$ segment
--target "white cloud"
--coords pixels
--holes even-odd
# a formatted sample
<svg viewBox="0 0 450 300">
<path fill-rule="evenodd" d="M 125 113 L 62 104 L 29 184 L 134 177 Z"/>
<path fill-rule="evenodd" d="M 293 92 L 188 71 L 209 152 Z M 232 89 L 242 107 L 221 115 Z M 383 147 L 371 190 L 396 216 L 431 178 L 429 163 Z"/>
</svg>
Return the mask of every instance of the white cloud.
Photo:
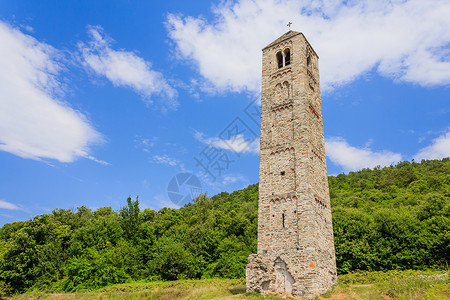
<svg viewBox="0 0 450 300">
<path fill-rule="evenodd" d="M 448 85 L 450 81 L 450 17 L 450 2 L 446 0 L 425 1 L 421 0 L 402 1 L 398 0 L 343 1 L 329 0 L 316 1 L 310 0 L 269 0 L 263 1 L 241 0 L 235 2 L 227 1 L 214 8 L 214 17 L 211 21 L 204 18 L 169 14 L 167 24 L 170 38 L 175 42 L 179 58 L 191 60 L 197 65 L 200 74 L 216 88 L 222 90 L 242 91 L 247 90 L 254 91 L 259 90 L 261 74 L 261 49 L 286 31 L 286 22 L 293 21 L 293 30 L 302 31 L 320 56 L 321 82 L 323 88 L 328 89 L 350 82 L 374 68 L 382 75 L 394 79 L 424 85 Z"/>
<path fill-rule="evenodd" d="M 14 204 L 3 200 L 0 200 L 0 209 L 18 210 L 22 209 L 21 208 Z"/>
<path fill-rule="evenodd" d="M 224 175 L 223 177 L 222 184 L 225 185 L 232 183 L 240 182 L 247 183 L 248 183 L 248 179 L 246 177 L 239 174 L 237 175 Z"/>
<path fill-rule="evenodd" d="M 53 159 L 63 162 L 72 162 L 78 157 L 93 158 L 90 154 L 90 145 L 101 141 L 101 136 L 89 123 L 85 116 L 61 101 L 63 93 L 58 76 L 62 68 L 57 60 L 60 54 L 56 49 L 31 37 L 5 23 L 0 21 L 0 150 L 8 152 L 23 158 L 39 159 Z"/>
<path fill-rule="evenodd" d="M 428 146 L 420 150 L 414 157 L 415 160 L 419 161 L 422 159 L 441 159 L 446 157 L 450 157 L 450 127 L 446 132 L 432 141 L 431 145 Z"/>
<path fill-rule="evenodd" d="M 115 50 L 111 48 L 111 39 L 104 36 L 103 29 L 99 26 L 89 26 L 88 31 L 92 39 L 88 44 L 80 43 L 79 45 L 84 65 L 97 74 L 105 77 L 112 82 L 114 86 L 127 87 L 132 89 L 143 97 L 146 101 L 151 102 L 150 97 L 154 95 L 158 95 L 164 98 L 164 107 L 175 109 L 178 104 L 176 100 L 177 92 L 174 88 L 170 86 L 162 74 L 151 69 L 151 63 L 145 60 L 134 53 L 129 51 L 119 50 Z"/>
<path fill-rule="evenodd" d="M 153 161 L 156 163 L 163 164 L 171 166 L 175 166 L 179 164 L 179 162 L 177 159 L 173 158 L 168 155 L 164 154 L 165 155 L 157 155 L 153 156 Z"/>
<path fill-rule="evenodd" d="M 341 166 L 346 171 L 354 171 L 366 168 L 372 168 L 378 166 L 386 166 L 397 163 L 402 160 L 401 154 L 384 150 L 382 151 L 373 151 L 369 148 L 357 148 L 349 145 L 344 138 L 337 137 L 325 139 L 326 145 L 326 156 L 334 163 Z"/>
<path fill-rule="evenodd" d="M 16 218 L 12 216 L 7 214 L 0 214 L 0 216 L 12 219 Z"/>
<path fill-rule="evenodd" d="M 98 159 L 93 156 L 86 154 L 82 154 L 81 156 L 87 159 L 91 160 L 95 162 L 106 166 L 110 166 L 111 164 L 108 162 L 101 160 Z"/>
<path fill-rule="evenodd" d="M 238 134 L 229 138 L 228 140 L 217 137 L 213 137 L 207 138 L 203 132 L 196 131 L 194 135 L 195 139 L 205 144 L 210 145 L 213 147 L 232 151 L 238 154 L 244 153 L 248 153 L 259 154 L 260 144 L 258 139 L 246 139 L 242 134 Z"/>
<path fill-rule="evenodd" d="M 143 138 L 139 136 L 136 136 L 134 140 L 135 144 L 135 147 L 138 148 L 143 149 L 141 150 L 148 153 L 149 151 L 150 153 L 150 149 L 154 147 L 158 141 L 159 138 L 155 136 L 150 138 Z"/>
</svg>

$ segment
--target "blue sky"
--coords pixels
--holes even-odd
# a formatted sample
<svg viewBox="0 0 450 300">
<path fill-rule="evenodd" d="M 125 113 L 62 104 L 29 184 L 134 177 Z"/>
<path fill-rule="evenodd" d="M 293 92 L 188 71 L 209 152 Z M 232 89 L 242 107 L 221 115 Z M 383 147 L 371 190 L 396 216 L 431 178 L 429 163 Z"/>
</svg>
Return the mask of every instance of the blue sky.
<svg viewBox="0 0 450 300">
<path fill-rule="evenodd" d="M 172 194 L 185 195 L 199 193 L 199 183 L 187 179 L 198 178 L 203 192 L 213 195 L 223 191 L 231 192 L 258 181 L 259 153 L 259 125 L 254 113 L 258 111 L 261 69 L 261 49 L 287 31 L 286 22 L 291 21 L 293 30 L 303 32 L 319 55 L 328 174 L 337 174 L 369 167 L 390 165 L 402 160 L 436 159 L 450 156 L 450 17 L 450 3 L 446 1 L 249 1 L 15 1 L 1 0 L 0 9 L 0 224 L 29 219 L 57 208 L 76 208 L 82 205 L 95 209 L 104 206 L 120 209 L 128 196 L 139 197 L 142 208 L 178 207 L 168 193 L 168 186 L 172 179 L 182 186 L 179 191 L 171 184 Z M 176 175 L 181 173 L 193 174 L 190 178 Z"/>
</svg>

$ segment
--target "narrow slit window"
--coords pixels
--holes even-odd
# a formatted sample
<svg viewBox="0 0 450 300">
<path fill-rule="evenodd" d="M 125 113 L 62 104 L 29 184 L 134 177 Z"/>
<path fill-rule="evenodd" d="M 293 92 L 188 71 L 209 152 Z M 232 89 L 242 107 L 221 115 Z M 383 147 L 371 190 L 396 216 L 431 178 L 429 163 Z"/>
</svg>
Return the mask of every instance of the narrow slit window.
<svg viewBox="0 0 450 300">
<path fill-rule="evenodd" d="M 285 215 L 286 214 L 282 213 L 282 225 L 284 229 L 285 227 Z"/>
<path fill-rule="evenodd" d="M 308 53 L 307 60 L 307 66 L 309 67 L 311 63 L 311 57 Z"/>
</svg>

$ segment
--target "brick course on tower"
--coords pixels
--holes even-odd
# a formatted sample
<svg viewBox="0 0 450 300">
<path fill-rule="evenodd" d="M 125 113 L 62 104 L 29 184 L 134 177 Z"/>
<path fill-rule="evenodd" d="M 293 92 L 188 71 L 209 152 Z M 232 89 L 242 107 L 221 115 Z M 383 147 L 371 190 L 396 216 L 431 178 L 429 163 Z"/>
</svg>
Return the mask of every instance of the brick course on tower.
<svg viewBox="0 0 450 300">
<path fill-rule="evenodd" d="M 246 271 L 247 291 L 284 293 L 311 298 L 332 288 L 337 282 L 336 266 L 331 211 L 326 166 L 318 64 L 318 57 L 302 33 L 289 31 L 263 49 L 261 108 L 261 135 L 258 222 L 258 237 L 257 254 L 250 254 Z"/>
</svg>

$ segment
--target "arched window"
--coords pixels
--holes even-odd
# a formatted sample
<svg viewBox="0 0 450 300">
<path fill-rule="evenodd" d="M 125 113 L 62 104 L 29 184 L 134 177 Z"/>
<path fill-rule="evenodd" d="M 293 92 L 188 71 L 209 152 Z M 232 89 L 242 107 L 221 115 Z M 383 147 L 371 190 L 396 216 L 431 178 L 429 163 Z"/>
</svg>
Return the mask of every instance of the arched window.
<svg viewBox="0 0 450 300">
<path fill-rule="evenodd" d="M 283 101 L 283 88 L 281 84 L 279 82 L 275 87 L 275 103 L 282 103 Z"/>
<path fill-rule="evenodd" d="M 283 56 L 281 52 L 278 52 L 276 55 L 277 60 L 278 68 L 280 68 L 284 66 L 283 63 Z"/>
<path fill-rule="evenodd" d="M 291 57 L 290 56 L 290 49 L 286 49 L 282 52 L 277 52 L 277 54 L 276 55 L 278 68 L 281 68 L 286 66 L 290 64 Z"/>
<path fill-rule="evenodd" d="M 284 66 L 286 66 L 290 64 L 290 49 L 286 49 L 283 54 L 284 54 L 284 59 L 285 63 Z"/>
<path fill-rule="evenodd" d="M 290 92 L 289 83 L 286 81 L 285 81 L 282 86 L 282 96 L 283 100 L 286 100 L 290 98 Z"/>
</svg>

